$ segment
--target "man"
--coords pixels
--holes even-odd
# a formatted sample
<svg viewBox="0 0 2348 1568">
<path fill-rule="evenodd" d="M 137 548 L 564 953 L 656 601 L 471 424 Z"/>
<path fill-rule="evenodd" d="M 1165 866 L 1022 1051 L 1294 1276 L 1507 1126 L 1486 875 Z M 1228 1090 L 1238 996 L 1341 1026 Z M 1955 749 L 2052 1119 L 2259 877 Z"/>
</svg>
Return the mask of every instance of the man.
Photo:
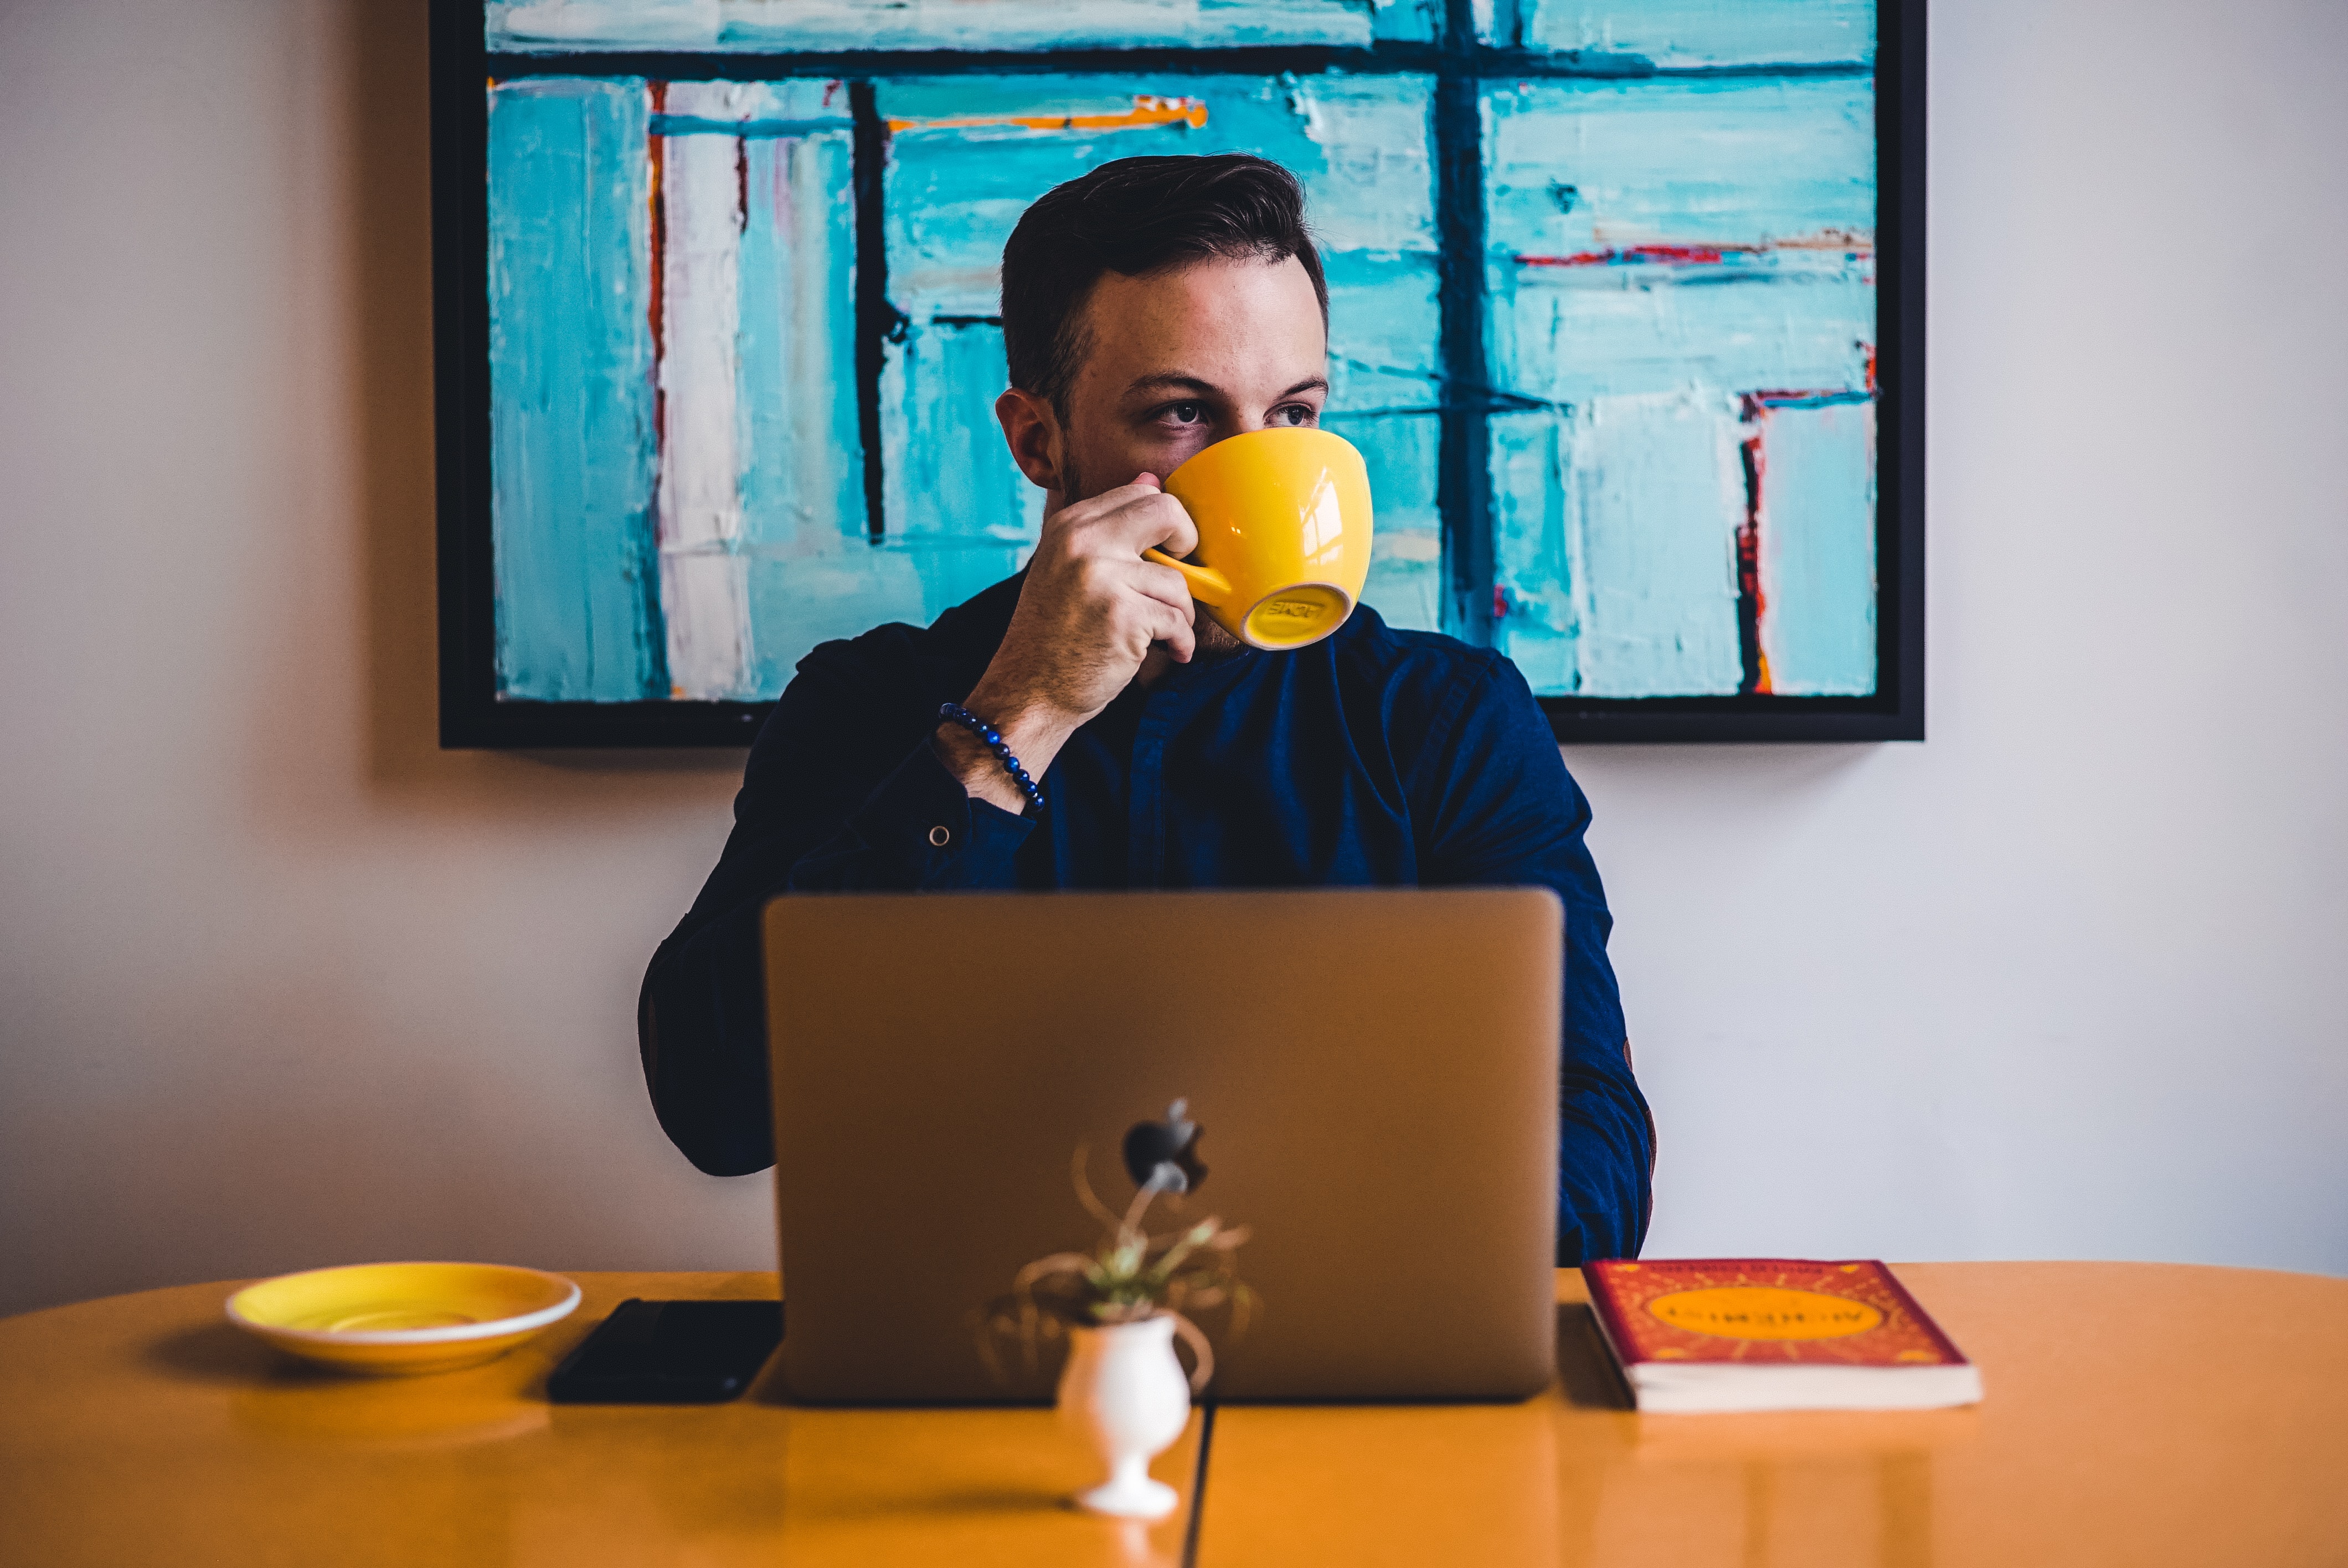
<svg viewBox="0 0 2348 1568">
<path fill-rule="evenodd" d="M 1334 636 L 1293 653 L 1252 651 L 1194 609 L 1182 575 L 1141 555 L 1153 546 L 1180 559 L 1197 547 L 1191 521 L 1158 480 L 1209 443 L 1270 425 L 1315 425 L 1326 396 L 1326 287 L 1293 176 L 1261 159 L 1230 155 L 1124 159 L 1054 190 L 1027 210 L 1004 252 L 1003 317 L 1011 384 L 995 405 L 1013 457 L 1046 497 L 1042 538 L 1025 572 L 943 613 L 926 631 L 898 624 L 817 648 L 802 663 L 752 749 L 728 845 L 693 909 L 652 961 L 639 1014 L 644 1066 L 661 1123 L 690 1159 L 711 1173 L 746 1173 L 772 1163 L 758 913 L 772 896 L 808 890 L 1546 884 L 1565 901 L 1568 938 L 1560 1209 L 1560 1261 L 1635 1254 L 1645 1229 L 1653 1129 L 1632 1071 L 1606 940 L 1612 924 L 1583 835 L 1590 814 L 1522 678 L 1504 658 L 1432 633 L 1394 631 L 1365 606 Z M 941 707 L 953 702 L 987 726 L 1040 791 L 1042 809 L 994 746 Z"/>
</svg>

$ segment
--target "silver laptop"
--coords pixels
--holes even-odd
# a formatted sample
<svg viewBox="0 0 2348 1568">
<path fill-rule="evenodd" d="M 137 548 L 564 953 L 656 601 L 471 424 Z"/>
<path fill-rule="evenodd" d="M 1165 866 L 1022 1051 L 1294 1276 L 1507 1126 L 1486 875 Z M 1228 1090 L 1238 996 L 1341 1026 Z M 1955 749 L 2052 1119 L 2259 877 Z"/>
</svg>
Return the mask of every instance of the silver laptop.
<svg viewBox="0 0 2348 1568">
<path fill-rule="evenodd" d="M 1185 1101 L 1205 1175 L 1149 1228 L 1214 1215 L 1252 1233 L 1236 1257 L 1255 1304 L 1241 1333 L 1218 1311 L 1200 1319 L 1216 1351 L 1218 1398 L 1270 1400 L 1507 1399 L 1532 1395 L 1551 1378 L 1562 908 L 1547 889 L 791 896 L 769 904 L 765 927 L 786 1335 L 780 1355 L 789 1397 L 812 1403 L 1004 1402 L 1049 1399 L 1058 1370 L 1056 1339 L 1031 1361 L 987 1322 L 1030 1260 L 1099 1243 L 1102 1228 L 1078 1202 L 1071 1164 L 1079 1158 L 1100 1202 L 1120 1210 L 1138 1190 L 1122 1152 L 1128 1132 Z"/>
</svg>

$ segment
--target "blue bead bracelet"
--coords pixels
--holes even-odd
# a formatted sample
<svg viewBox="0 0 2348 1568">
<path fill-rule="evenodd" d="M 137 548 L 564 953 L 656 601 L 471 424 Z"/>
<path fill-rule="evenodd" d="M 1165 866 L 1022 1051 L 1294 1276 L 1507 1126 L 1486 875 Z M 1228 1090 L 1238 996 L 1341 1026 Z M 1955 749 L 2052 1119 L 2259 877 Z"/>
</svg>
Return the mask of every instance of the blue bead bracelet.
<svg viewBox="0 0 2348 1568">
<path fill-rule="evenodd" d="M 1019 761 L 1010 751 L 997 729 L 972 713 L 959 703 L 949 702 L 941 704 L 939 719 L 958 723 L 977 736 L 995 755 L 1026 799 L 1030 813 L 1039 814 L 1045 809 L 1045 799 L 1039 785 L 1031 778 Z"/>
</svg>

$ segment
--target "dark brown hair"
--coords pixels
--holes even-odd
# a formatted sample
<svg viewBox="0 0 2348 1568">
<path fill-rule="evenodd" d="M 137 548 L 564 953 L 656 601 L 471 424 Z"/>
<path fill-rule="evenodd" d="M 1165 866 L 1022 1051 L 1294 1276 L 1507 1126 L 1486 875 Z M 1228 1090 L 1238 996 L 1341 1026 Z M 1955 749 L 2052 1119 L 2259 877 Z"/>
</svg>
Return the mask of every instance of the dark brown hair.
<svg viewBox="0 0 2348 1568">
<path fill-rule="evenodd" d="M 1312 282 L 1326 327 L 1329 294 L 1321 261 L 1304 220 L 1304 196 L 1296 177 L 1280 165 L 1257 156 L 1235 154 L 1135 157 L 1112 161 L 1049 190 L 1025 211 L 1004 249 L 1002 271 L 1002 318 L 1011 384 L 1048 400 L 1065 420 L 1068 390 L 1089 349 L 1082 313 L 1092 289 L 1105 272 L 1138 276 L 1209 258 L 1297 259 Z"/>
</svg>

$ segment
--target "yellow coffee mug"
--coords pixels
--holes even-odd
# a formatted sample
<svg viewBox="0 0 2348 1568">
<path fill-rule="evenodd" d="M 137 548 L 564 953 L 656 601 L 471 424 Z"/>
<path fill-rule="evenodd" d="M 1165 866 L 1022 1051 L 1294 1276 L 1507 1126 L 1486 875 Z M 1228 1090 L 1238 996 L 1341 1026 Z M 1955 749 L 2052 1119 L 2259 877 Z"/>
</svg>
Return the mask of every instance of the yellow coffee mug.
<svg viewBox="0 0 2348 1568">
<path fill-rule="evenodd" d="M 1374 529 L 1371 496 L 1364 458 L 1347 440 L 1323 429 L 1276 426 L 1232 436 L 1202 449 L 1176 468 L 1162 487 L 1189 511 L 1200 538 L 1191 561 L 1177 560 L 1157 549 L 1145 550 L 1145 558 L 1177 569 L 1189 579 L 1193 596 L 1228 630 L 1253 648 L 1279 651 L 1303 648 L 1337 631 L 1358 601 L 1370 563 Z"/>
</svg>

